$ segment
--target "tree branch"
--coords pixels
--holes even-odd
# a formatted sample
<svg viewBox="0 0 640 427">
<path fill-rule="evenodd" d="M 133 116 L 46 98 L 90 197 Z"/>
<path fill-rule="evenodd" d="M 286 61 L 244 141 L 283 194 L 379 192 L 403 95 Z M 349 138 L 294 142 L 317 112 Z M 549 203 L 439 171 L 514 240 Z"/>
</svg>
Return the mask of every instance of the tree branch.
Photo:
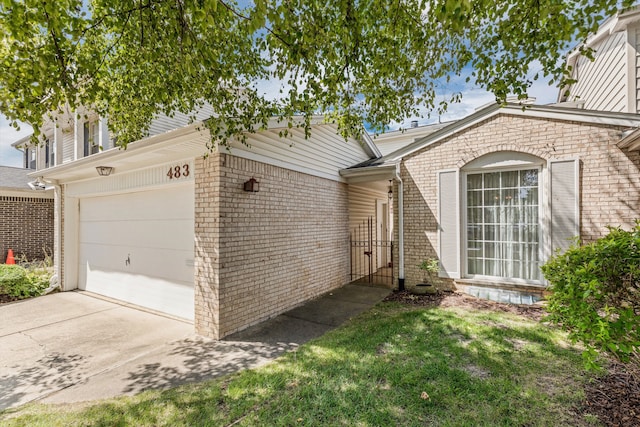
<svg viewBox="0 0 640 427">
<path fill-rule="evenodd" d="M 61 78 L 64 83 L 64 87 L 68 86 L 68 78 L 64 56 L 59 44 L 58 39 L 52 27 L 51 19 L 48 13 L 45 8 L 44 15 L 47 21 L 47 25 L 50 35 L 53 40 L 54 46 L 56 53 L 56 58 L 61 68 Z"/>
<path fill-rule="evenodd" d="M 241 14 L 234 8 L 229 5 L 223 0 L 219 0 L 217 1 L 233 14 L 238 17 L 249 22 L 251 18 Z M 293 46 L 289 42 L 285 41 L 282 37 L 266 25 L 264 26 L 265 30 L 275 37 L 288 47 Z"/>
</svg>

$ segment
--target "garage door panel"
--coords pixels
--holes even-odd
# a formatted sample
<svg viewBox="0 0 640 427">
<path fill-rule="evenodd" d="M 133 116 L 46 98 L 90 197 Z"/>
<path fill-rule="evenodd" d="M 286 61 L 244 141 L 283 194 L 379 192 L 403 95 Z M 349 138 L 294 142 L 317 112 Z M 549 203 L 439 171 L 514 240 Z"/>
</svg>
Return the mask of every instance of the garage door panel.
<svg viewBox="0 0 640 427">
<path fill-rule="evenodd" d="M 106 270 L 119 271 L 129 274 L 145 276 L 151 278 L 160 278 L 173 281 L 193 282 L 193 251 L 175 250 L 169 250 L 154 248 L 136 248 L 120 246 L 109 246 L 93 244 L 80 244 L 81 254 L 92 254 L 90 258 L 85 256 L 80 259 L 81 265 L 89 264 L 92 268 Z"/>
<path fill-rule="evenodd" d="M 102 221 L 111 217 L 123 220 L 142 220 L 165 219 L 193 218 L 194 197 L 193 186 L 180 186 L 165 190 L 153 190 L 87 199 L 86 203 L 82 210 L 82 220 L 86 222 L 95 221 Z M 158 192 L 165 192 L 161 198 L 157 196 Z M 144 210 L 136 209 L 141 206 Z"/>
<path fill-rule="evenodd" d="M 193 247 L 193 231 L 185 232 L 193 225 L 193 219 L 180 219 L 178 220 L 120 221 L 97 221 L 81 223 L 80 228 L 81 244 L 98 244 L 137 247 L 161 247 L 167 249 Z"/>
<path fill-rule="evenodd" d="M 79 288 L 187 319 L 194 319 L 194 223 L 193 182 L 186 185 L 137 192 L 81 199 L 80 204 L 79 247 Z"/>
<path fill-rule="evenodd" d="M 179 283 L 157 279 L 152 281 L 120 272 L 90 268 L 86 267 L 87 282 L 92 284 L 88 290 L 116 299 L 140 305 L 181 318 L 193 319 L 193 315 L 187 317 L 184 313 L 193 313 L 194 307 L 192 283 Z M 136 301 L 145 301 L 144 306 Z"/>
</svg>

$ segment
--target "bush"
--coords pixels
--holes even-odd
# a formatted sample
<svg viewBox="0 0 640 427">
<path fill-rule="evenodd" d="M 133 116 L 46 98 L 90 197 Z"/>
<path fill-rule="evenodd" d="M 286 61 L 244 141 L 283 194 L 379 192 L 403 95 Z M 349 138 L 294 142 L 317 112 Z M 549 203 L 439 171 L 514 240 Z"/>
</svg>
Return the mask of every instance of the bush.
<svg viewBox="0 0 640 427">
<path fill-rule="evenodd" d="M 0 264 L 0 293 L 9 294 L 10 290 L 20 286 L 21 283 L 25 280 L 26 276 L 26 269 L 18 265 L 10 265 Z"/>
<path fill-rule="evenodd" d="M 627 361 L 632 357 L 637 356 L 640 345 L 640 223 L 636 222 L 634 229 L 630 231 L 609 227 L 609 234 L 593 243 L 581 247 L 577 243 L 564 253 L 555 255 L 542 268 L 543 275 L 551 284 L 547 309 L 550 313 L 548 319 L 568 331 L 573 341 L 580 341 L 587 347 L 583 354 L 587 367 L 596 368 L 598 352 L 606 352 L 623 361 Z"/>
<path fill-rule="evenodd" d="M 0 267 L 0 293 L 5 294 L 17 299 L 22 299 L 41 295 L 49 284 L 49 274 L 42 270 L 30 271 L 18 265 L 6 265 L 2 264 Z"/>
</svg>

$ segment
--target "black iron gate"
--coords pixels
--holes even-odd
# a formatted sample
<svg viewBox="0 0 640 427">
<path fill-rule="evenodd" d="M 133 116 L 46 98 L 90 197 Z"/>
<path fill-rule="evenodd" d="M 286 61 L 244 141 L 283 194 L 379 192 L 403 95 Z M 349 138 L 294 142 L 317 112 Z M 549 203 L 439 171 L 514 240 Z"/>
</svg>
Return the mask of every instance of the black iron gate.
<svg viewBox="0 0 640 427">
<path fill-rule="evenodd" d="M 351 279 L 353 283 L 363 283 L 375 285 L 393 286 L 393 242 L 387 237 L 388 233 L 386 230 L 379 230 L 374 219 L 370 217 L 350 232 L 350 245 Z"/>
</svg>

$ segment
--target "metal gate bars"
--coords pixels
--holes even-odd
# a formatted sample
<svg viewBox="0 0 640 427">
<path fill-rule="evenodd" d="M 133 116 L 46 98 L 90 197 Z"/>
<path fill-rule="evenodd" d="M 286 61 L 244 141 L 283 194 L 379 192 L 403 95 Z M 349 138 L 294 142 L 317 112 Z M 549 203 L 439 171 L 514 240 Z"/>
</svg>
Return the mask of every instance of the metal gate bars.
<svg viewBox="0 0 640 427">
<path fill-rule="evenodd" d="M 370 217 L 357 227 L 352 230 L 350 234 L 350 263 L 351 267 L 350 271 L 352 283 L 391 286 L 393 285 L 393 243 L 386 235 L 385 230 L 379 230 L 373 218 Z"/>
</svg>

